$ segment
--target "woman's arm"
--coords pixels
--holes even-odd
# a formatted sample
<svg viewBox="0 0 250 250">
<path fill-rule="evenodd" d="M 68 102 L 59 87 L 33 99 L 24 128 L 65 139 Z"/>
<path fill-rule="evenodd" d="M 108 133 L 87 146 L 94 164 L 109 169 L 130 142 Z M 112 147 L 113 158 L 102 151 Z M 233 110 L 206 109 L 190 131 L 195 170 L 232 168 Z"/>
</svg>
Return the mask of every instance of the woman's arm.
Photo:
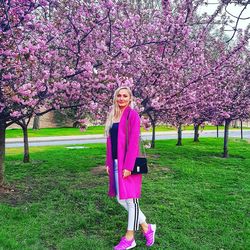
<svg viewBox="0 0 250 250">
<path fill-rule="evenodd" d="M 111 145 L 111 140 L 110 136 L 108 136 L 106 142 L 106 166 L 110 168 L 112 164 L 112 160 Z"/>
</svg>

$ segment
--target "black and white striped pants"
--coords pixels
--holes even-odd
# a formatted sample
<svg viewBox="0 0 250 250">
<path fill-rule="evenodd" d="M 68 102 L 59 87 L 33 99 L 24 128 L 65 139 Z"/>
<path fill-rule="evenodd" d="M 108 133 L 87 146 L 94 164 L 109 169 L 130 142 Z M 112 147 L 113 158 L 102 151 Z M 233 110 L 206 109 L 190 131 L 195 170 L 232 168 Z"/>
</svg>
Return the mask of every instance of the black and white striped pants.
<svg viewBox="0 0 250 250">
<path fill-rule="evenodd" d="M 117 200 L 128 212 L 128 225 L 127 230 L 131 230 L 135 231 L 139 229 L 139 224 L 145 223 L 146 222 L 146 218 L 144 214 L 142 212 L 139 207 L 139 199 L 122 199 L 124 200 L 119 199 L 119 194 L 118 175 L 118 169 L 117 160 L 114 160 L 114 170 L 115 176 L 116 194 Z"/>
</svg>

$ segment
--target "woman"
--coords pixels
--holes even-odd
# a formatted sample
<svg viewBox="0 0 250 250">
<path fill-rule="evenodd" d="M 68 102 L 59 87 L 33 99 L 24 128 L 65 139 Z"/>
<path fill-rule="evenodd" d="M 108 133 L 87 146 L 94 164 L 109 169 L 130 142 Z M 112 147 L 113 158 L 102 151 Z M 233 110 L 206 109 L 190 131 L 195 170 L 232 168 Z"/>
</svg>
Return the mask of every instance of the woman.
<svg viewBox="0 0 250 250">
<path fill-rule="evenodd" d="M 138 114 L 133 108 L 133 98 L 131 90 L 127 87 L 120 87 L 114 92 L 113 106 L 106 123 L 107 146 L 106 159 L 106 167 L 109 178 L 109 196 L 113 197 L 116 196 L 118 201 L 128 212 L 128 225 L 126 234 L 114 248 L 116 250 L 130 249 L 136 246 L 136 243 L 134 237 L 134 232 L 138 229 L 140 223 L 146 240 L 146 246 L 152 246 L 154 243 L 156 225 L 148 224 L 146 222 L 146 218 L 140 209 L 138 199 L 140 198 L 141 192 L 142 174 L 131 175 L 131 172 L 134 166 L 136 158 L 139 154 L 140 118 Z"/>
</svg>

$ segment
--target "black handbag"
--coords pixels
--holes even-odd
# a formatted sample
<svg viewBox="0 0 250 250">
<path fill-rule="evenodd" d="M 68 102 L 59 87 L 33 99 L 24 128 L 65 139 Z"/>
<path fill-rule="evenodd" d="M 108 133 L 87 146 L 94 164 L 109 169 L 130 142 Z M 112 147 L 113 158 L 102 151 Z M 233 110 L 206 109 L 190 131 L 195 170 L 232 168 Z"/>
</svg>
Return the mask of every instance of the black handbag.
<svg viewBox="0 0 250 250">
<path fill-rule="evenodd" d="M 148 173 L 147 160 L 146 158 L 141 157 L 137 157 L 135 163 L 135 165 L 132 171 L 131 170 L 131 174 L 144 174 Z"/>
<path fill-rule="evenodd" d="M 147 159 L 146 158 L 145 149 L 143 146 L 144 152 L 144 157 L 138 157 L 136 158 L 134 167 L 132 171 L 131 170 L 131 174 L 144 174 L 148 173 Z M 126 124 L 126 148 L 125 152 L 127 152 L 128 142 L 128 120 L 130 112 L 129 110 L 129 113 L 127 117 Z M 140 137 L 140 146 L 141 144 L 141 135 Z"/>
</svg>

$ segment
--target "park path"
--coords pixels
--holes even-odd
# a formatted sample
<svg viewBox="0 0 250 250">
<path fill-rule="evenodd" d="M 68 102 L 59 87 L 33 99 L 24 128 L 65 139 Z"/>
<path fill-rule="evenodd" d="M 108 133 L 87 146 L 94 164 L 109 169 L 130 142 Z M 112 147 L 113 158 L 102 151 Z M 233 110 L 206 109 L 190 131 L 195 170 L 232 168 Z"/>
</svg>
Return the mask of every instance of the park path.
<svg viewBox="0 0 250 250">
<path fill-rule="evenodd" d="M 104 135 L 99 135 L 92 135 L 70 136 L 61 136 L 39 137 L 29 137 L 29 146 L 41 146 L 64 145 L 84 144 L 97 143 L 105 143 L 106 141 Z M 156 140 L 171 139 L 177 139 L 177 131 L 168 131 L 166 132 L 156 132 Z M 8 148 L 19 147 L 23 147 L 23 138 L 7 138 L 6 141 L 6 147 Z M 207 130 L 200 133 L 200 137 L 216 137 L 216 130 Z M 240 130 L 230 130 L 229 135 L 231 137 L 240 137 Z M 143 132 L 142 135 L 143 140 L 151 140 L 152 132 Z M 183 131 L 183 138 L 193 138 L 193 131 Z M 250 130 L 244 130 L 243 135 L 244 139 L 250 139 Z M 223 137 L 223 131 L 219 131 L 219 137 Z"/>
</svg>

